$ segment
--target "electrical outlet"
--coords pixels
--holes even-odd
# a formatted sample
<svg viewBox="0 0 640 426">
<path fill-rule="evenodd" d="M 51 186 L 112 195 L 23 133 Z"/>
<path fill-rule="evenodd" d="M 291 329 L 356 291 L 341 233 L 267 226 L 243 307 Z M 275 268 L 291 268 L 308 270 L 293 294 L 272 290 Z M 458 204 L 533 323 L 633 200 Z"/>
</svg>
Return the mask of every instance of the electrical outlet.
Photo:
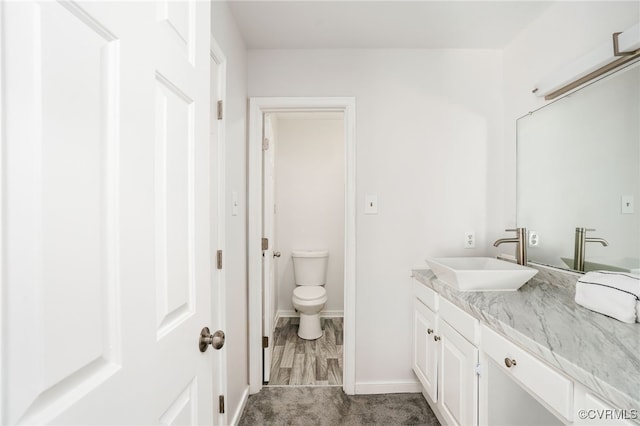
<svg viewBox="0 0 640 426">
<path fill-rule="evenodd" d="M 464 248 L 467 249 L 475 248 L 475 232 L 471 231 L 465 233 L 464 242 Z"/>
<path fill-rule="evenodd" d="M 539 242 L 539 236 L 536 231 L 529 231 L 528 234 L 528 243 L 529 247 L 534 247 L 538 246 Z"/>
</svg>

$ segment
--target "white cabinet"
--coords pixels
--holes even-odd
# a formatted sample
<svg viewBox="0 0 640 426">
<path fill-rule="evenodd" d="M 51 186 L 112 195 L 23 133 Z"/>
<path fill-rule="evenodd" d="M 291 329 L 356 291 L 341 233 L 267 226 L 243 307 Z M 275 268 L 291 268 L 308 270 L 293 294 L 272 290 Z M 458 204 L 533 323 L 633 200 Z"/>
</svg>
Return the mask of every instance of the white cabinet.
<svg viewBox="0 0 640 426">
<path fill-rule="evenodd" d="M 477 333 L 477 321 L 463 311 L 446 301 L 441 299 L 431 290 L 421 285 L 422 288 L 416 288 L 416 298 L 414 302 L 413 329 L 413 369 L 422 384 L 431 405 L 435 407 L 441 420 L 447 425 L 470 425 L 477 424 L 478 383 L 475 368 L 478 361 L 478 349 L 471 341 L 475 340 Z M 462 329 L 465 335 L 458 332 L 458 328 Z M 437 311 L 440 302 L 442 311 Z M 455 324 L 455 328 L 450 324 Z"/>
<path fill-rule="evenodd" d="M 636 410 L 621 410 L 593 395 L 591 391 L 502 335 L 485 325 L 423 284 L 414 281 L 413 346 L 413 369 L 424 388 L 425 397 L 442 423 L 448 425 L 541 425 L 633 425 L 640 415 Z"/>
</svg>

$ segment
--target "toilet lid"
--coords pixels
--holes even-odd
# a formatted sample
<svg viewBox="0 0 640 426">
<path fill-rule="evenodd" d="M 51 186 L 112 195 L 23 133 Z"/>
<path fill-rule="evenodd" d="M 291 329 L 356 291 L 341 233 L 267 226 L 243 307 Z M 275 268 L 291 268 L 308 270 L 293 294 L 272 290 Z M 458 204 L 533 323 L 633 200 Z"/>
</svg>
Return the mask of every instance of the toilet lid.
<svg viewBox="0 0 640 426">
<path fill-rule="evenodd" d="M 326 291 L 324 287 L 320 286 L 299 286 L 294 289 L 293 294 L 296 297 L 301 300 L 315 300 L 323 297 L 326 295 Z"/>
</svg>

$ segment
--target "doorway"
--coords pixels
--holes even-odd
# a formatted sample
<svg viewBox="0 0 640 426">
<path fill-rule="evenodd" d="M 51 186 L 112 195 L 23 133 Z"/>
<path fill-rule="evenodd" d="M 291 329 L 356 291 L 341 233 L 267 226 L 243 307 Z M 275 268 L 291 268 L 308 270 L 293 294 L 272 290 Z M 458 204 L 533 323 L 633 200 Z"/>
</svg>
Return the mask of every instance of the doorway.
<svg viewBox="0 0 640 426">
<path fill-rule="evenodd" d="M 341 244 L 344 262 L 341 282 L 344 286 L 341 293 L 344 318 L 341 332 L 343 345 L 342 386 L 346 393 L 353 394 L 355 378 L 355 324 L 354 320 L 355 308 L 355 100 L 351 98 L 251 98 L 250 104 L 249 171 L 249 195 L 248 240 L 249 254 L 249 321 L 250 393 L 257 393 L 263 386 L 263 369 L 266 362 L 270 366 L 271 351 L 276 343 L 271 335 L 271 347 L 263 348 L 263 336 L 268 337 L 275 327 L 268 326 L 263 330 L 264 317 L 275 319 L 274 311 L 275 297 L 263 297 L 270 292 L 263 290 L 263 259 L 273 260 L 274 245 L 263 246 L 265 231 L 269 232 L 269 225 L 265 226 L 264 217 L 268 217 L 263 198 L 264 183 L 262 178 L 266 167 L 263 163 L 263 133 L 272 117 L 284 116 L 299 113 L 316 114 L 337 114 L 343 117 L 342 129 L 343 139 L 343 169 L 344 199 L 342 216 L 344 228 L 344 233 Z M 289 325 L 296 321 L 295 317 L 289 317 L 285 314 L 294 314 L 292 305 L 288 311 L 281 309 L 281 318 L 291 318 Z M 286 300 L 285 294 L 281 294 L 279 299 Z M 267 286 L 271 279 L 267 276 Z"/>
<path fill-rule="evenodd" d="M 263 258 L 263 335 L 268 337 L 269 344 L 264 348 L 263 383 L 271 385 L 342 385 L 343 351 L 344 273 L 344 196 L 345 180 L 344 113 L 339 111 L 264 113 L 263 168 L 263 235 L 269 242 Z M 313 314 L 310 324 L 321 326 L 321 335 L 300 337 L 300 313 L 292 301 L 294 291 L 322 291 L 326 296 L 326 302 L 304 311 L 303 315 Z M 302 271 L 293 269 L 302 263 L 318 266 L 317 272 L 325 275 L 321 286 L 301 287 L 295 277 Z M 326 253 L 326 257 L 300 258 L 300 253 Z"/>
</svg>

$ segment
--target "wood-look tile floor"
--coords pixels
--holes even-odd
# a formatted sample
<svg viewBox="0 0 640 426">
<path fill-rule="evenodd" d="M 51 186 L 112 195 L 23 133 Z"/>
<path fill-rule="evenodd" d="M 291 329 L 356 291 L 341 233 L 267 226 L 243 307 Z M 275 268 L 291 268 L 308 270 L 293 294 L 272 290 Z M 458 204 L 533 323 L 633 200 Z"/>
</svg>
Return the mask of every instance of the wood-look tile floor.
<svg viewBox="0 0 640 426">
<path fill-rule="evenodd" d="M 299 338 L 297 334 L 299 322 L 299 318 L 280 318 L 277 323 L 273 339 L 275 344 L 272 353 L 269 385 L 342 385 L 343 357 L 343 318 L 321 318 L 321 324 L 324 334 L 317 340 L 306 340 Z"/>
</svg>

